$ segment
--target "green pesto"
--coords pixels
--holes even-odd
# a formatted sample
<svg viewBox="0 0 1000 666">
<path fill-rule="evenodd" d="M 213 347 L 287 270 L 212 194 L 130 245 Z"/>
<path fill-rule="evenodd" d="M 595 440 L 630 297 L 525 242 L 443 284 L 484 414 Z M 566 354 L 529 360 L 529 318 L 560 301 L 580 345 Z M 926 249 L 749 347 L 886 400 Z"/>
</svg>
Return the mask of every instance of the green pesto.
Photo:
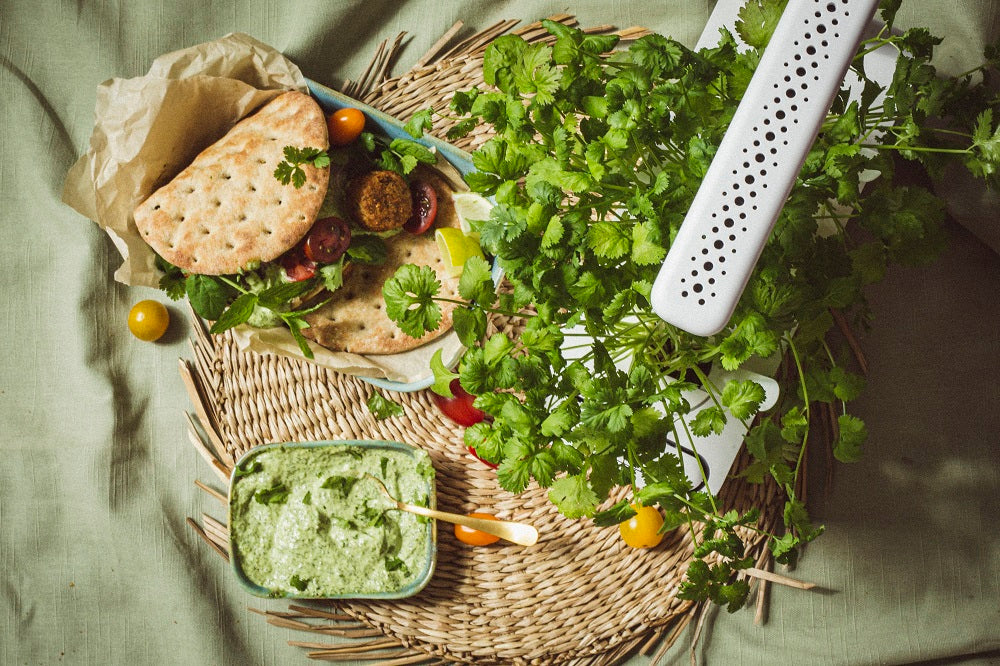
<svg viewBox="0 0 1000 666">
<path fill-rule="evenodd" d="M 414 582 L 428 567 L 428 547 L 432 526 L 425 518 L 397 510 L 372 481 L 362 476 L 367 472 L 383 480 L 390 493 L 405 502 L 427 506 L 434 472 L 426 453 L 416 450 L 411 453 L 390 448 L 332 445 L 317 447 L 282 446 L 265 449 L 244 459 L 235 472 L 231 493 L 230 528 L 233 556 L 248 580 L 269 590 L 273 596 L 319 597 L 345 595 L 373 595 L 398 592 Z"/>
</svg>

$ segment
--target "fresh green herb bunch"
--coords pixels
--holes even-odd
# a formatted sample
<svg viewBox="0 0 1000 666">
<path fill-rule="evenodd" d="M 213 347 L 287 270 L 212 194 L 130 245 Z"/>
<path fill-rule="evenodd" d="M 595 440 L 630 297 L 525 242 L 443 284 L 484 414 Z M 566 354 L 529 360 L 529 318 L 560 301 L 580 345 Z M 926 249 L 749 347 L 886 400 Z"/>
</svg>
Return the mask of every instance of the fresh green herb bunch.
<svg viewBox="0 0 1000 666">
<path fill-rule="evenodd" d="M 862 289 L 882 278 L 888 264 L 932 261 L 943 245 L 943 204 L 925 188 L 892 184 L 897 161 L 916 161 L 932 174 L 956 157 L 976 176 L 994 179 L 1000 160 L 1000 138 L 981 76 L 996 69 L 997 49 L 987 51 L 987 64 L 956 78 L 939 78 L 929 59 L 938 40 L 921 28 L 894 35 L 890 30 L 899 2 L 882 3 L 883 31 L 861 44 L 852 68 L 864 86 L 859 96 L 842 89 L 810 152 L 734 316 L 723 332 L 711 337 L 696 337 L 661 321 L 650 309 L 650 287 L 781 15 L 782 4 L 752 0 L 743 9 L 735 29 L 750 50 L 738 51 L 735 36 L 723 29 L 719 46 L 696 52 L 656 34 L 615 52 L 617 37 L 591 35 L 547 20 L 554 44 L 530 44 L 516 36 L 501 36 L 484 53 L 484 80 L 494 88 L 457 93 L 451 105 L 452 139 L 486 123 L 495 135 L 472 155 L 477 171 L 466 176 L 472 190 L 496 198 L 490 218 L 474 224 L 485 249 L 502 269 L 513 289 L 497 296 L 487 262 L 473 257 L 465 264 L 459 294 L 470 302 L 454 312 L 454 326 L 468 349 L 457 368 L 462 384 L 493 419 L 466 429 L 466 441 L 485 459 L 499 463 L 498 481 L 514 493 L 537 481 L 563 514 L 611 526 L 633 515 L 632 502 L 659 505 L 669 529 L 688 524 L 697 546 L 680 597 L 716 601 L 734 611 L 746 601 L 748 587 L 732 574 L 753 564 L 741 532 L 764 534 L 777 561 L 792 563 L 802 545 L 819 534 L 796 490 L 819 406 L 839 414 L 832 454 L 842 462 L 858 461 L 867 434 L 865 424 L 845 408 L 863 389 L 864 379 L 850 370 L 849 350 L 827 339 L 841 311 L 862 322 L 869 316 Z M 751 425 L 745 441 L 753 462 L 739 474 L 755 484 L 772 477 L 785 493 L 784 534 L 770 534 L 758 527 L 758 511 L 726 511 L 709 492 L 695 492 L 685 475 L 677 442 L 697 449 L 698 439 L 721 431 L 729 418 Z M 388 311 L 404 331 L 416 336 L 438 323 L 437 284 L 428 270 L 403 267 L 384 289 Z M 755 357 L 784 357 L 780 402 L 767 413 L 758 413 L 765 391 L 754 381 L 710 382 L 707 370 L 714 365 L 733 371 Z M 894 79 L 885 91 L 864 72 L 862 55 L 886 44 L 899 51 Z M 488 312 L 517 313 L 528 308 L 526 328 L 517 340 L 498 333 L 484 340 Z M 713 402 L 685 424 L 688 391 L 703 388 Z M 600 511 L 614 486 L 633 484 L 633 496 Z M 434 366 L 439 388 L 454 376 L 438 361 Z"/>
</svg>

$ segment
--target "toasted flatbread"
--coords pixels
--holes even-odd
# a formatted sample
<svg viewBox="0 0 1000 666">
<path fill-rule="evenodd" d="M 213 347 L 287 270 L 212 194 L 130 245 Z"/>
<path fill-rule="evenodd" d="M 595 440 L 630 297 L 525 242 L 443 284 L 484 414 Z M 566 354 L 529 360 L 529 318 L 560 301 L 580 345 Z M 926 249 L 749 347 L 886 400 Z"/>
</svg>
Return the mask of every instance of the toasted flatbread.
<svg viewBox="0 0 1000 666">
<path fill-rule="evenodd" d="M 426 265 L 434 269 L 442 286 L 439 296 L 450 299 L 458 299 L 458 278 L 448 276 L 434 237 L 434 229 L 447 226 L 458 227 L 459 223 L 452 198 L 452 190 L 441 177 L 428 170 L 421 173 L 421 178 L 431 183 L 438 195 L 438 210 L 434 227 L 419 236 L 404 232 L 387 239 L 388 256 L 382 265 L 355 264 L 344 278 L 344 285 L 334 292 L 326 305 L 306 317 L 309 327 L 302 330 L 302 334 L 333 351 L 343 351 L 360 354 L 392 354 L 407 351 L 439 337 L 451 329 L 454 303 L 439 303 L 442 314 L 441 323 L 437 329 L 418 339 L 405 334 L 386 316 L 381 287 L 404 264 Z"/>
<path fill-rule="evenodd" d="M 288 92 L 278 96 L 255 113 L 237 124 L 221 139 L 200 153 L 191 164 L 137 207 L 134 214 L 136 225 L 144 240 L 164 259 L 188 272 L 212 275 L 233 274 L 253 263 L 273 260 L 293 246 L 311 227 L 327 192 L 330 169 L 303 165 L 307 182 L 300 188 L 282 184 L 274 176 L 275 167 L 284 159 L 284 146 L 328 148 L 328 136 L 324 114 L 318 104 L 305 93 Z"/>
</svg>

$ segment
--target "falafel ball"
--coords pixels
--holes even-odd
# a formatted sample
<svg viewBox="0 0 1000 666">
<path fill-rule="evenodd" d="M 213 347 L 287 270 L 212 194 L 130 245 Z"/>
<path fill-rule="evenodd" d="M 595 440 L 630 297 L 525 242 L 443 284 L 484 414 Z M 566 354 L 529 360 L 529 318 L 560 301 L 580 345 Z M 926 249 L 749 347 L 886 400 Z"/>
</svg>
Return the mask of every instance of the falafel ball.
<svg viewBox="0 0 1000 666">
<path fill-rule="evenodd" d="M 386 231 L 401 228 L 412 215 L 412 199 L 409 187 L 405 180 L 397 172 L 386 170 L 378 170 L 366 173 L 350 181 L 347 187 L 346 200 L 349 211 L 357 222 L 371 231 Z"/>
</svg>

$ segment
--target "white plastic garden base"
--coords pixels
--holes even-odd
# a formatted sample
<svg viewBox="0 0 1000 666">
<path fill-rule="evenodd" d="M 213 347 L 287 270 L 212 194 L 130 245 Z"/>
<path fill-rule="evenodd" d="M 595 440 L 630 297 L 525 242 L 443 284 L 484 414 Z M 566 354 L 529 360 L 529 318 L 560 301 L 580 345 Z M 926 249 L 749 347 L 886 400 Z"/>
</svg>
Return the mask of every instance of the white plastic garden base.
<svg viewBox="0 0 1000 666">
<path fill-rule="evenodd" d="M 686 475 L 696 489 L 706 489 L 714 494 L 718 492 L 729 473 L 746 435 L 748 427 L 727 413 L 727 422 L 722 432 L 711 436 L 693 438 L 694 447 L 690 441 L 668 442 L 668 446 L 675 448 L 679 443 Z M 835 2 L 811 0 L 789 0 L 789 10 L 800 6 L 817 7 L 811 11 L 830 11 L 829 6 L 841 12 L 823 23 L 826 27 L 825 33 L 811 32 L 809 39 L 816 41 L 818 35 L 831 35 L 830 28 L 840 28 L 833 31 L 839 40 L 849 41 L 850 53 L 854 54 L 856 45 L 865 29 L 876 31 L 882 26 L 870 21 L 871 13 L 877 3 L 872 0 L 857 1 L 851 0 L 850 6 L 841 0 Z M 777 401 L 779 389 L 777 382 L 772 378 L 777 368 L 779 361 L 777 353 L 769 359 L 752 359 L 737 373 L 727 373 L 717 367 L 709 375 L 709 379 L 720 392 L 729 379 L 752 379 L 764 388 L 766 396 L 760 407 L 761 412 L 770 409 Z M 735 279 L 726 286 L 733 291 L 725 297 L 731 301 L 723 304 L 713 303 L 711 307 L 715 310 L 726 310 L 724 315 L 717 313 L 710 325 L 698 320 L 691 327 L 705 332 L 716 325 L 720 329 L 725 326 L 745 285 L 746 281 L 773 224 L 772 219 L 757 223 L 762 226 L 755 230 L 752 242 L 760 245 L 748 251 L 738 250 L 747 267 L 747 273 L 738 284 Z M 768 167 L 758 167 L 757 175 L 762 168 L 767 172 L 767 188 L 759 187 L 757 198 L 761 192 L 767 192 L 768 197 L 780 192 L 780 197 L 774 197 L 770 205 L 776 207 L 773 212 L 773 218 L 777 217 L 801 165 L 801 158 L 781 143 L 786 140 L 782 138 L 775 147 L 782 160 L 795 161 L 794 170 L 787 166 L 781 168 L 781 161 L 771 157 Z M 653 307 L 657 314 L 672 324 L 681 317 L 665 316 L 675 312 L 673 303 L 678 300 L 688 304 L 692 293 L 696 293 L 684 273 L 679 271 L 674 284 L 671 269 L 665 268 L 660 275 L 653 290 Z M 724 28 L 735 35 L 734 27 L 744 0 L 719 0 L 695 48 L 710 48 L 719 42 L 720 30 Z M 713 226 L 719 226 L 720 231 L 727 228 L 723 225 L 708 223 L 708 232 L 687 232 L 688 236 L 694 236 L 693 240 L 681 238 L 685 227 L 696 228 L 698 224 L 697 218 L 692 218 L 693 226 L 686 219 L 670 253 L 675 253 L 674 247 L 681 247 L 677 251 L 676 263 L 689 272 L 696 269 L 687 268 L 686 264 L 697 260 L 710 233 Z M 895 66 L 895 52 L 890 48 L 884 47 L 865 56 L 865 73 L 885 88 L 891 81 Z M 853 95 L 860 96 L 861 88 L 853 74 L 849 74 L 845 81 L 844 73 L 845 61 L 836 72 L 821 75 L 832 77 L 832 91 L 823 91 L 824 99 L 819 99 L 814 91 L 810 91 L 812 103 L 817 108 L 821 107 L 820 124 L 826 115 L 832 98 L 842 83 L 846 82 Z M 693 409 L 684 417 L 676 420 L 677 432 L 683 434 L 690 431 L 690 424 L 701 410 L 715 404 L 704 390 L 697 390 L 684 395 Z M 718 159 L 725 146 L 725 141 L 712 165 L 721 175 L 717 176 L 724 184 L 725 191 L 730 195 L 736 192 L 751 191 L 744 188 L 745 181 L 736 182 L 739 170 L 733 175 L 733 162 L 726 164 Z M 697 205 L 707 212 L 709 221 L 720 219 L 711 217 L 713 208 L 717 208 L 716 217 L 722 210 L 722 206 L 727 205 L 720 196 L 701 187 L 697 198 L 704 199 Z M 850 36 L 843 32 L 844 23 L 841 14 L 847 11 L 860 12 L 854 16 L 865 16 L 859 25 L 852 25 Z M 795 46 L 793 42 L 788 49 L 782 49 L 777 52 L 778 66 L 783 67 L 786 62 L 795 63 Z M 781 107 L 772 106 L 775 95 L 771 95 L 767 111 L 773 112 L 773 120 L 762 127 L 771 127 L 778 118 L 776 111 L 788 105 L 783 121 L 789 119 L 790 104 L 782 100 Z M 737 145 L 738 154 L 742 155 L 744 140 L 751 135 L 742 136 L 736 135 L 730 142 Z M 817 60 L 816 74 L 809 74 L 813 70 L 810 59 L 806 77 L 820 76 L 820 71 L 828 72 L 829 68 L 821 70 Z M 701 311 L 695 298 L 695 308 L 682 309 L 686 318 L 693 312 L 698 316 Z M 733 260 L 728 259 L 711 269 L 721 274 L 721 266 L 734 267 Z M 815 132 L 806 144 L 797 148 L 803 157 L 810 148 Z M 689 292 L 687 297 L 681 295 L 677 284 L 688 286 Z M 706 287 L 719 285 L 719 279 L 709 286 L 707 280 L 715 274 L 706 275 L 702 290 Z M 736 248 L 725 246 L 726 238 L 722 250 L 728 250 L 731 257 Z M 756 164 L 756 151 L 750 154 L 754 159 L 740 161 Z M 799 20 L 809 19 L 808 15 L 803 18 L 799 10 L 794 13 Z M 715 291 L 715 299 L 720 299 L 721 284 Z M 732 184 L 741 184 L 741 190 L 729 189 Z M 755 175 L 753 185 L 764 185 Z M 783 73 L 779 78 L 781 84 L 789 84 L 793 82 L 785 82 Z M 568 350 L 563 351 L 569 360 L 574 355 Z M 784 97 L 785 100 L 797 98 L 802 101 L 797 90 L 795 97 Z M 751 122 L 748 132 L 755 132 L 755 125 Z M 672 259 L 669 254 L 664 265 L 671 264 Z M 678 323 L 676 324 L 692 332 L 697 332 Z M 816 81 L 810 78 L 798 84 Z M 787 177 L 787 183 L 781 183 L 781 177 Z M 693 205 L 688 218 L 696 211 Z M 779 92 L 788 89 L 778 85 Z M 754 139 L 750 139 L 750 147 L 754 147 Z M 764 158 L 771 154 L 769 146 Z M 705 181 L 711 176 L 711 167 Z M 782 153 L 779 146 L 789 152 Z M 734 275 L 727 269 L 727 276 Z M 629 364 L 626 358 L 622 366 Z M 697 248 L 692 254 L 691 246 Z M 814 28 L 819 24 L 809 23 Z M 778 40 L 783 38 L 776 32 Z M 822 45 L 823 37 L 817 42 Z M 773 166 L 777 160 L 780 166 Z M 800 42 L 799 46 L 809 46 Z M 733 133 L 728 131 L 726 138 Z M 715 241 L 711 240 L 713 250 Z M 580 339 L 575 337 L 577 345 Z M 767 230 L 760 230 L 765 225 Z M 838 23 L 832 22 L 835 17 Z"/>
<path fill-rule="evenodd" d="M 695 335 L 710 336 L 722 330 L 730 319 L 770 233 L 840 86 L 879 0 L 790 0 L 777 26 L 653 285 L 652 300 L 653 310 L 666 321 Z M 735 3 L 719 2 L 717 8 Z"/>
</svg>

